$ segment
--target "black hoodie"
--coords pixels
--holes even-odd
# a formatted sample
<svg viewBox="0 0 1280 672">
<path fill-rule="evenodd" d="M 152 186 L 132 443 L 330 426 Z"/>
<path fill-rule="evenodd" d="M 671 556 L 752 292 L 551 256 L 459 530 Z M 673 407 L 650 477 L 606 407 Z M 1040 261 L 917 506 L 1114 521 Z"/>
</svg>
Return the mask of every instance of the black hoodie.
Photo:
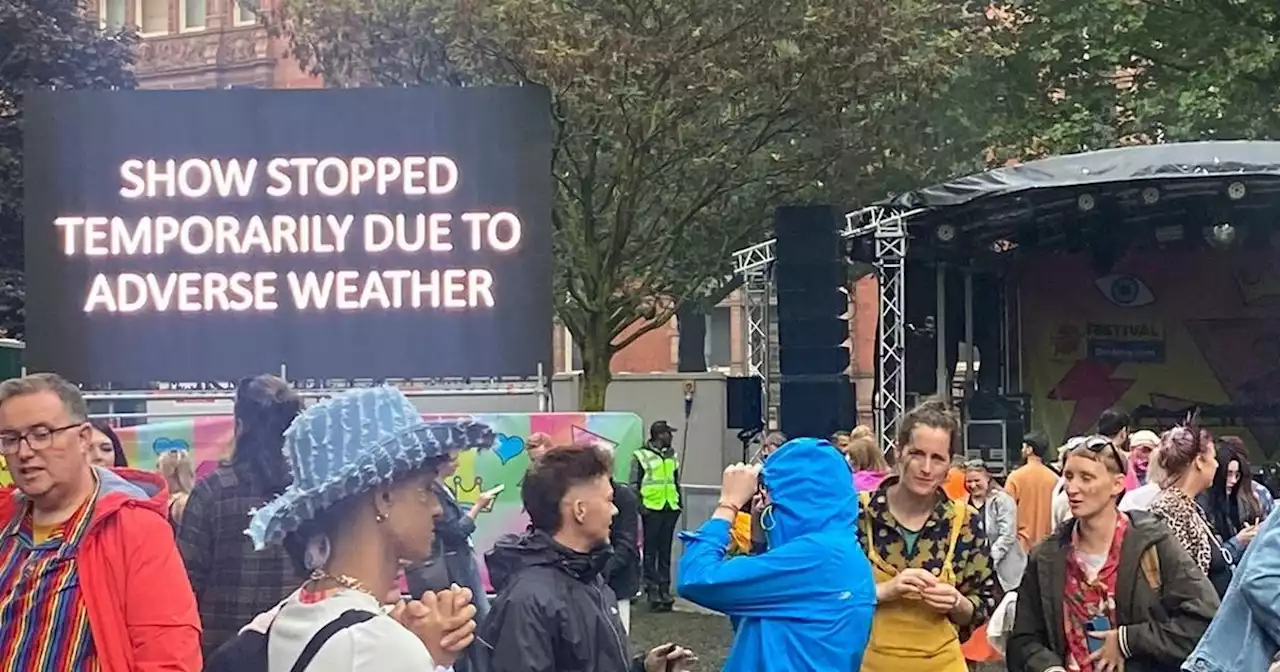
<svg viewBox="0 0 1280 672">
<path fill-rule="evenodd" d="M 490 672 L 643 672 L 643 658 L 632 659 L 628 650 L 627 637 L 617 611 L 617 597 L 600 576 L 612 553 L 607 545 L 590 553 L 578 553 L 555 542 L 546 532 L 536 531 L 502 537 L 485 556 L 496 598 L 481 631 L 481 638 L 493 647 L 490 663 Z"/>
</svg>

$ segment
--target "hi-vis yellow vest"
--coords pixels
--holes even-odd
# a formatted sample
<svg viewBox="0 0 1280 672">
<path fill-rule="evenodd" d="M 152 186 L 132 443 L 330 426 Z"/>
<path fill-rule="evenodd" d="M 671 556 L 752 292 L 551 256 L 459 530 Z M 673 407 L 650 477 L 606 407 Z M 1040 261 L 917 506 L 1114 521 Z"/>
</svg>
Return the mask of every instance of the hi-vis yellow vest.
<svg viewBox="0 0 1280 672">
<path fill-rule="evenodd" d="M 678 459 L 674 455 L 665 459 L 648 447 L 635 451 L 635 457 L 644 471 L 640 494 L 643 507 L 649 510 L 660 510 L 664 509 L 679 510 L 679 491 L 676 482 L 676 473 L 679 467 Z"/>
</svg>

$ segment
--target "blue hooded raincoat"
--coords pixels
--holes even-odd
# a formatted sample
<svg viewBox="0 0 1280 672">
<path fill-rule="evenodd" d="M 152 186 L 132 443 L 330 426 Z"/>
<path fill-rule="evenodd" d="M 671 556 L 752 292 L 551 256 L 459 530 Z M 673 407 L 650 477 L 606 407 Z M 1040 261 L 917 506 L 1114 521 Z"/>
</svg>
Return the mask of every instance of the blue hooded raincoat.
<svg viewBox="0 0 1280 672">
<path fill-rule="evenodd" d="M 854 535 L 859 503 L 845 458 L 825 440 L 798 439 L 788 442 L 767 458 L 761 478 L 772 503 L 762 519 L 768 535 L 768 551 L 760 555 L 725 558 L 730 539 L 730 522 L 712 518 L 694 532 L 680 535 L 686 544 L 678 572 L 678 594 L 692 602 L 728 615 L 734 623 L 735 636 L 724 672 L 841 672 L 858 670 L 869 638 L 876 598 L 872 569 Z"/>
</svg>

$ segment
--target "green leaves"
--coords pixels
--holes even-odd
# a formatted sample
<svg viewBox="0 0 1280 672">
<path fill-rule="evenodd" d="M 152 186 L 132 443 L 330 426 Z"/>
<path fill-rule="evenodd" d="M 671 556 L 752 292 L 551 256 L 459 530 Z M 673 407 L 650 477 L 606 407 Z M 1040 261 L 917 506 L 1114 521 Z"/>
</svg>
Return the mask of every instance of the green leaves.
<svg viewBox="0 0 1280 672">
<path fill-rule="evenodd" d="M 95 21 L 86 16 L 84 4 L 73 0 L 6 0 L 0 3 L 0 337 L 23 338 L 24 299 L 22 223 L 22 98 L 27 91 L 44 88 L 132 88 L 135 83 L 130 69 L 133 61 L 132 50 L 137 38 L 131 32 L 103 33 Z"/>
<path fill-rule="evenodd" d="M 447 2 L 434 0 L 286 0 L 285 16 L 299 57 L 333 85 L 473 84 L 538 82 L 554 93 L 556 203 L 554 221 L 558 266 L 554 301 L 561 319 L 581 346 L 589 375 L 607 375 L 611 354 L 669 319 L 682 304 L 722 296 L 733 251 L 767 238 L 772 207 L 790 201 L 828 201 L 850 206 L 933 174 L 945 175 L 958 165 L 977 165 L 982 145 L 951 137 L 952 129 L 969 125 L 945 103 L 949 84 L 984 38 L 987 19 L 969 3 L 933 0 L 895 2 L 814 0 L 510 0 Z"/>
<path fill-rule="evenodd" d="M 1275 3 L 1258 0 L 1154 0 L 1143 2 L 1120 0 L 1080 3 L 1069 0 L 1041 0 L 1014 8 L 999 37 L 1005 53 L 986 72 L 987 81 L 1005 81 L 1019 100 L 1002 115 L 991 138 L 1005 158 L 1026 158 L 1143 142 L 1239 138 L 1274 138 L 1280 131 L 1280 110 L 1273 93 L 1280 84 L 1280 24 Z"/>
</svg>

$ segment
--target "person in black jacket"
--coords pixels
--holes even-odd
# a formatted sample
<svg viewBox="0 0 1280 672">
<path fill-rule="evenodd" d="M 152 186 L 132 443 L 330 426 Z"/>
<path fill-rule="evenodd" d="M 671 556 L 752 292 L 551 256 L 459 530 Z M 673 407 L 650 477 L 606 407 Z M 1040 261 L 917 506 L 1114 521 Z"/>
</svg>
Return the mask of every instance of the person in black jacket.
<svg viewBox="0 0 1280 672">
<path fill-rule="evenodd" d="M 617 596 L 619 616 L 626 632 L 630 632 L 631 599 L 639 592 L 641 561 L 638 540 L 640 526 L 639 499 L 635 492 L 628 485 L 612 481 L 614 495 L 613 502 L 617 511 L 610 528 L 610 542 L 613 552 L 603 571 L 604 580 Z"/>
<path fill-rule="evenodd" d="M 531 521 L 530 532 L 501 539 L 486 556 L 491 582 L 497 593 L 487 620 L 481 628 L 481 639 L 491 645 L 490 672 L 681 672 L 694 658 L 690 651 L 669 643 L 634 658 L 630 655 L 627 636 L 618 612 L 618 599 L 602 575 L 613 553 L 608 541 L 615 510 L 611 456 L 597 446 L 581 445 L 553 449 L 531 464 L 522 489 L 522 499 Z"/>
</svg>

